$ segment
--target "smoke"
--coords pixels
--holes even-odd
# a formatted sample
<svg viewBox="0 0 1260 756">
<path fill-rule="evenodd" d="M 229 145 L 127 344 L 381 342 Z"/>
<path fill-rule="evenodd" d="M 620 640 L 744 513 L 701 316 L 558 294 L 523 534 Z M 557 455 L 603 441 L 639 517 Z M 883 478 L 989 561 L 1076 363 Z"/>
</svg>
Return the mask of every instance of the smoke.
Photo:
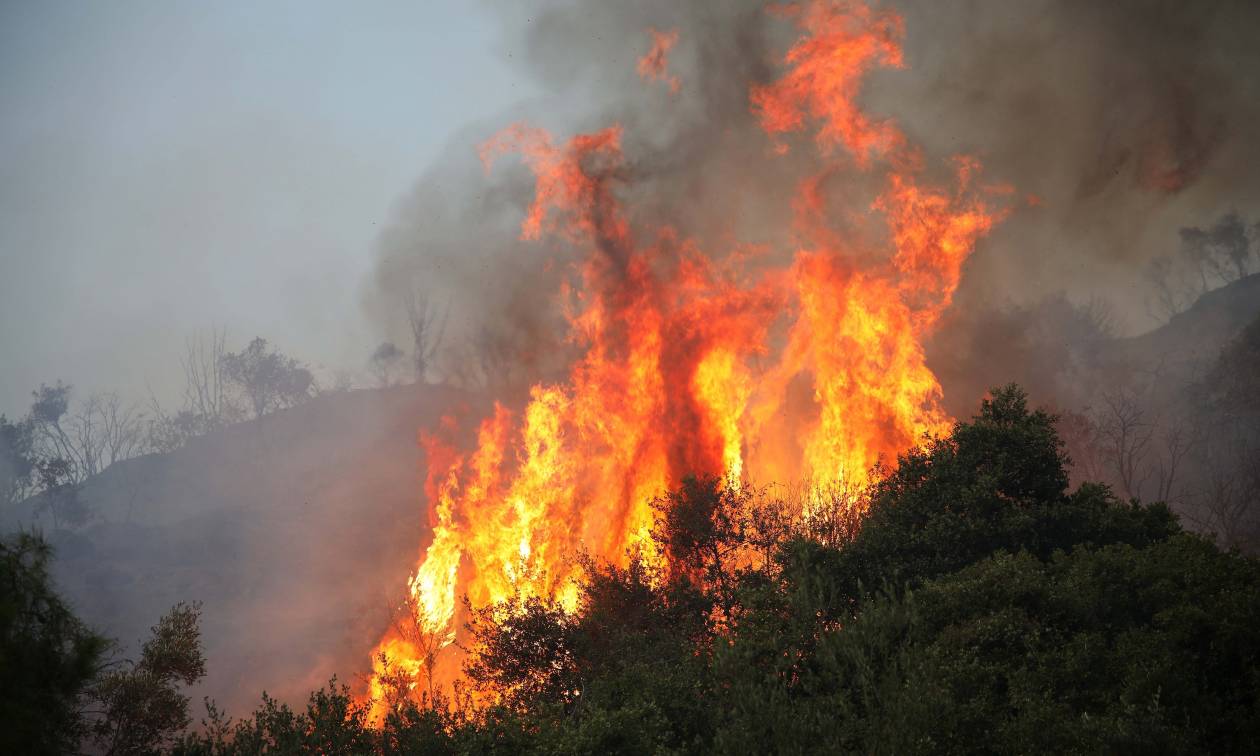
<svg viewBox="0 0 1260 756">
<path fill-rule="evenodd" d="M 1011 183 L 1022 199 L 1012 215 L 977 249 L 958 293 L 953 328 L 980 321 L 975 312 L 1036 305 L 1046 297 L 1110 301 L 1122 329 L 1132 332 L 1155 325 L 1148 306 L 1152 293 L 1140 272 L 1148 261 L 1175 248 L 1181 227 L 1204 224 L 1227 210 L 1255 205 L 1259 146 L 1248 136 L 1260 108 L 1260 55 L 1253 44 L 1260 8 L 1248 3 L 1084 2 L 975 2 L 966 3 L 904 2 L 889 4 L 906 17 L 905 68 L 874 72 L 862 95 L 868 113 L 895 119 L 933 164 L 960 153 L 979 157 L 989 180 Z M 713 255 L 745 245 L 764 245 L 790 255 L 792 182 L 813 145 L 788 139 L 789 153 L 779 156 L 749 109 L 749 87 L 774 80 L 792 33 L 791 24 L 752 1 L 711 4 L 538 2 L 500 8 L 501 54 L 533 75 L 546 95 L 462 132 L 399 207 L 381 240 L 376 278 L 364 296 L 372 313 L 391 333 L 398 333 L 402 299 L 414 286 L 447 293 L 453 315 L 446 354 L 446 371 L 474 384 L 486 371 L 476 366 L 487 340 L 512 346 L 523 377 L 537 378 L 565 361 L 554 295 L 569 259 L 564 248 L 516 238 L 532 189 L 525 169 L 507 165 L 487 173 L 476 159 L 476 146 L 501 128 L 522 121 L 568 134 L 622 124 L 628 163 L 613 181 L 637 220 L 669 225 Z M 854 171 L 828 177 L 830 223 L 841 233 L 863 234 L 863 175 Z M 640 76 L 640 60 L 654 50 L 660 30 L 678 30 L 658 81 Z"/>
<path fill-rule="evenodd" d="M 985 388 L 1014 378 L 1032 387 L 1034 399 L 1077 408 L 1105 381 L 1100 355 L 1118 331 L 1148 328 L 1146 265 L 1179 241 L 1178 229 L 1206 224 L 1232 206 L 1252 203 L 1254 152 L 1248 137 L 1258 60 L 1239 29 L 1255 28 L 1256 11 L 1235 4 L 1195 9 L 1131 3 L 1100 8 L 1087 3 L 949 5 L 910 1 L 898 7 L 906 23 L 904 65 L 877 71 L 863 84 L 860 133 L 876 140 L 905 131 L 907 147 L 875 156 L 896 165 L 922 165 L 932 187 L 950 186 L 944 171 L 983 164 L 983 176 L 970 186 L 1009 211 L 999 230 L 984 240 L 967 266 L 957 298 L 927 347 L 951 413 L 963 416 Z M 871 202 L 880 171 L 863 171 L 866 155 L 832 155 L 820 162 L 812 128 L 766 128 L 752 94 L 779 80 L 794 28 L 791 19 L 750 2 L 703 6 L 655 2 L 591 6 L 555 2 L 513 7 L 502 15 L 505 55 L 521 64 L 548 94 L 457 137 L 444 161 L 423 178 L 382 238 L 379 273 L 367 299 L 386 325 L 417 287 L 448 296 L 454 324 L 443 366 L 449 381 L 491 384 L 484 343 L 506 344 L 516 379 L 535 380 L 557 374 L 570 356 L 560 294 L 578 253 L 563 240 L 523 240 L 517 229 L 556 180 L 549 170 L 502 162 L 477 164 L 476 151 L 504 128 L 527 162 L 538 161 L 538 125 L 565 139 L 576 133 L 623 135 L 619 159 L 581 174 L 591 193 L 615 192 L 635 239 L 602 244 L 598 275 L 617 274 L 628 246 L 653 243 L 650 233 L 692 244 L 713 258 L 739 254 L 780 269 L 809 244 L 866 256 L 888 249 L 887 208 Z M 602 229 L 606 203 L 586 201 L 579 222 Z M 864 43 L 874 47 L 898 25 L 872 24 Z M 693 459 L 670 448 L 671 477 Z M 902 226 L 930 225 L 911 211 Z M 704 439 L 680 433 L 681 443 L 699 447 Z M 622 309 L 606 312 L 633 324 Z M 862 292 L 883 291 L 865 280 Z"/>
<path fill-rule="evenodd" d="M 895 113 L 910 133 L 934 150 L 977 153 L 990 171 L 1038 199 L 997 231 L 974 261 L 967 296 L 976 297 L 978 288 L 1007 290 L 1022 299 L 1063 288 L 1082 299 L 1099 294 L 1115 301 L 1130 328 L 1153 325 L 1145 306 L 1148 295 L 1134 275 L 1148 260 L 1175 247 L 1180 227 L 1204 224 L 1229 209 L 1255 206 L 1260 152 L 1250 134 L 1260 110 L 1260 57 L 1252 41 L 1260 23 L 1260 7 L 1242 2 L 1175 3 L 1135 2 L 914 3 L 905 7 L 909 72 L 885 76 L 871 85 L 872 105 Z"/>
</svg>

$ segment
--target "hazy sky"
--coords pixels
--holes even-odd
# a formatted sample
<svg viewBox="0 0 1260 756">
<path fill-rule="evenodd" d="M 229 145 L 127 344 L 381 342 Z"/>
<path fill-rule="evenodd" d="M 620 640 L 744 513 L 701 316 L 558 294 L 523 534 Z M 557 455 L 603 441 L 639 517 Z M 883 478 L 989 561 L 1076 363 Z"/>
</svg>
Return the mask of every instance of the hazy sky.
<svg viewBox="0 0 1260 756">
<path fill-rule="evenodd" d="M 180 350 L 188 332 L 215 324 L 225 326 L 234 345 L 261 334 L 294 355 L 327 367 L 361 367 L 375 343 L 360 304 L 374 262 L 373 243 L 390 210 L 457 128 L 532 95 L 531 83 L 511 70 L 494 21 L 479 4 L 464 1 L 373 3 L 143 1 L 90 3 L 41 0 L 0 6 L 0 411 L 20 415 L 37 383 L 65 379 L 83 392 L 113 388 L 140 399 L 148 383 L 165 399 L 175 399 Z"/>
</svg>

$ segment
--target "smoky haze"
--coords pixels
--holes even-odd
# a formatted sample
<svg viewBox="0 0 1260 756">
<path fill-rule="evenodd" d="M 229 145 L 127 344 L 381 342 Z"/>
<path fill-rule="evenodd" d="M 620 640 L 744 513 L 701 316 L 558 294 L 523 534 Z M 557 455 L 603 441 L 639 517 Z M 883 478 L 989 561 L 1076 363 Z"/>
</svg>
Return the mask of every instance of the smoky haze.
<svg viewBox="0 0 1260 756">
<path fill-rule="evenodd" d="M 177 401 L 181 376 L 178 358 L 188 333 L 215 325 L 226 327 L 235 348 L 260 334 L 329 372 L 362 369 L 373 344 L 372 324 L 363 317 L 358 283 L 372 271 L 371 248 L 395 201 L 458 125 L 530 94 L 531 86 L 493 53 L 494 25 L 476 6 L 455 2 L 424 8 L 405 3 L 380 4 L 370 14 L 329 3 L 218 3 L 213 6 L 143 1 L 121 5 L 65 3 L 5 4 L 0 10 L 0 264 L 0 412 L 20 416 L 38 383 L 64 379 L 81 395 L 107 389 L 145 400 L 150 385 L 162 401 Z"/>
</svg>

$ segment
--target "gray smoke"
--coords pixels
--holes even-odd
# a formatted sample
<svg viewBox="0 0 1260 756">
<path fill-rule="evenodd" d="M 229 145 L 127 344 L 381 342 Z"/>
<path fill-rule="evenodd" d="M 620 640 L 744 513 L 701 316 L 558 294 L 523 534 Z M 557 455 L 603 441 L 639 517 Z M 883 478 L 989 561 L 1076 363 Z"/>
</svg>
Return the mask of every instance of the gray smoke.
<svg viewBox="0 0 1260 756">
<path fill-rule="evenodd" d="M 1147 308 L 1151 291 L 1141 274 L 1147 261 L 1176 247 L 1180 227 L 1206 224 L 1226 210 L 1255 206 L 1258 147 L 1248 135 L 1260 107 L 1260 55 L 1252 41 L 1260 27 L 1260 7 L 1242 2 L 1002 2 L 975 0 L 969 3 L 891 2 L 906 17 L 906 69 L 876 71 L 862 95 L 868 112 L 893 117 L 934 163 L 956 154 L 978 155 L 990 180 L 1011 183 L 1021 199 L 1008 219 L 976 250 L 959 295 L 959 312 L 1028 305 L 1064 294 L 1077 304 L 1101 297 L 1111 302 L 1122 331 L 1136 332 L 1155 324 Z M 557 353 L 559 329 L 550 300 L 568 252 L 552 242 L 518 242 L 516 229 L 532 190 L 528 174 L 509 160 L 487 176 L 475 158 L 475 145 L 503 126 L 520 119 L 555 130 L 558 138 L 620 122 L 629 163 L 616 188 L 638 220 L 671 225 L 717 255 L 740 243 L 769 243 L 790 253 L 790 196 L 802 162 L 816 159 L 805 137 L 785 159 L 773 155 L 748 106 L 749 85 L 773 80 L 796 29 L 752 1 L 709 4 L 536 2 L 501 9 L 502 55 L 529 71 L 549 95 L 467 130 L 450 144 L 445 161 L 421 178 L 382 239 L 377 279 L 366 295 L 374 314 L 397 332 L 400 295 L 414 285 L 453 293 L 450 344 L 468 344 L 480 334 L 504 334 L 534 361 Z M 640 80 L 634 66 L 650 45 L 647 27 L 680 30 L 668 66 L 682 80 L 681 96 L 671 97 L 665 85 Z M 850 186 L 859 197 L 860 174 L 833 177 L 837 226 Z M 466 368 L 470 358 L 455 351 L 447 359 Z"/>
</svg>

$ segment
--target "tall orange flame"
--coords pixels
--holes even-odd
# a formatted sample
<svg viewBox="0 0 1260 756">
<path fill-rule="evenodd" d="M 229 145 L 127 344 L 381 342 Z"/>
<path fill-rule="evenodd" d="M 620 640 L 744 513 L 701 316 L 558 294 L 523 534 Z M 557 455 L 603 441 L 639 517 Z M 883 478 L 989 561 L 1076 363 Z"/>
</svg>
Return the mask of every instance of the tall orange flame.
<svg viewBox="0 0 1260 756">
<path fill-rule="evenodd" d="M 428 495 L 433 537 L 408 585 L 418 638 L 394 629 L 379 643 L 371 695 L 380 696 L 386 673 L 451 680 L 457 673 L 454 650 L 444 651 L 461 625 L 460 595 L 475 607 L 516 597 L 544 597 L 573 607 L 578 595 L 573 557 L 579 550 L 623 564 L 631 548 L 658 562 L 651 539 L 653 499 L 688 474 L 722 475 L 730 482 L 804 480 L 816 485 L 862 485 L 874 463 L 948 428 L 939 383 L 926 365 L 922 343 L 949 305 L 974 244 L 999 218 L 985 198 L 993 189 L 976 186 L 977 162 L 957 159 L 952 187 L 933 186 L 922 179 L 921 159 L 892 122 L 871 120 L 855 104 L 865 74 L 876 66 L 902 67 L 900 17 L 859 4 L 821 0 L 778 9 L 800 27 L 803 37 L 787 52 L 782 79 L 750 90 L 751 109 L 773 140 L 813 127 L 823 169 L 801 182 L 794 204 L 799 245 L 789 264 L 776 266 L 755 255 L 709 256 L 670 227 L 634 232 L 615 189 L 623 159 L 619 125 L 558 144 L 543 130 L 515 124 L 487 142 L 480 151 L 488 170 L 503 154 L 518 153 L 535 177 L 535 194 L 520 231 L 525 240 L 554 236 L 587 251 L 564 293 L 572 339 L 583 350 L 563 383 L 536 386 L 519 417 L 501 406 L 481 424 L 476 450 L 461 453 L 443 440 L 450 429 L 421 436 L 428 458 Z M 880 246 L 842 238 L 826 225 L 826 178 L 847 169 L 879 177 L 868 215 L 886 226 Z"/>
</svg>

